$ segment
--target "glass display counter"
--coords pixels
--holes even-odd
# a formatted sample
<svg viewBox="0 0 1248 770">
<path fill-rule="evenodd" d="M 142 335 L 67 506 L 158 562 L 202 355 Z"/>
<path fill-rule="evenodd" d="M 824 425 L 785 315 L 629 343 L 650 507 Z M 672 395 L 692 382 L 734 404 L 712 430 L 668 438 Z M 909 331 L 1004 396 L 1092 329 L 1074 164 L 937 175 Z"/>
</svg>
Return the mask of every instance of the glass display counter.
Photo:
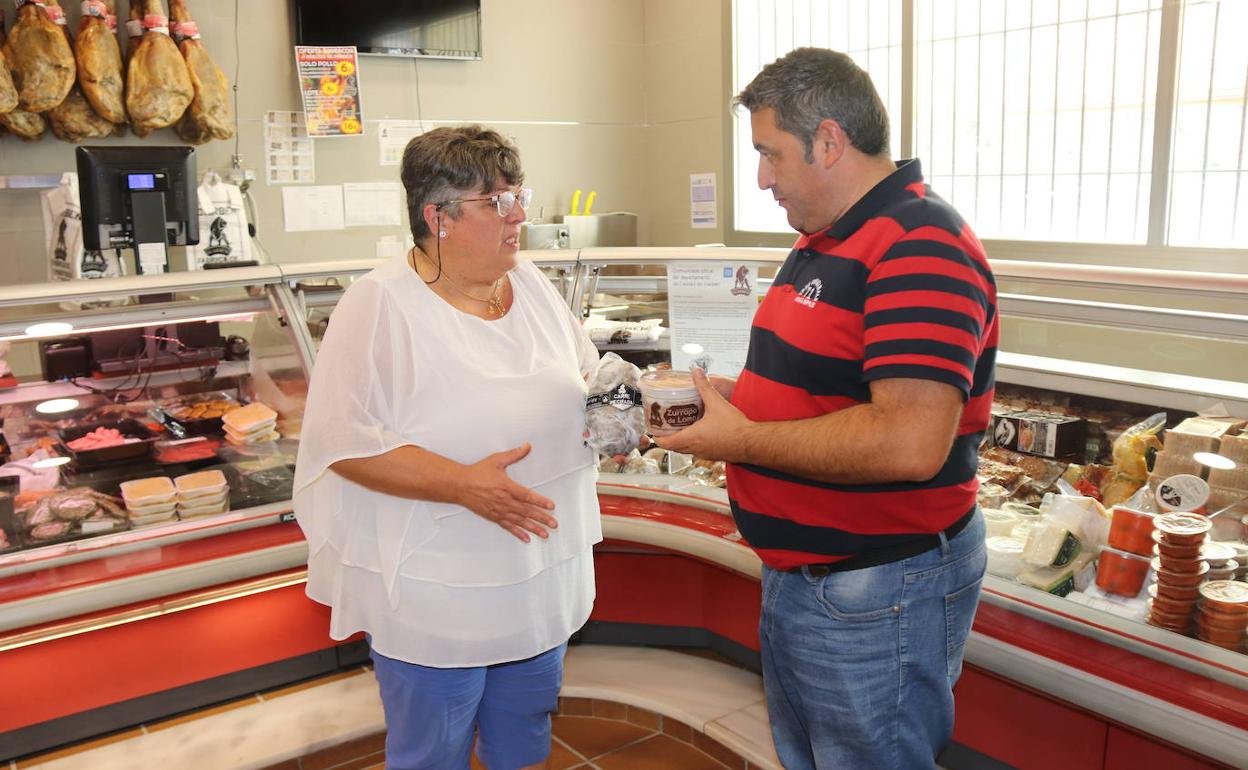
<svg viewBox="0 0 1248 770">
<path fill-rule="evenodd" d="M 290 517 L 290 486 L 307 381 L 318 343 L 342 290 L 379 263 L 373 260 L 289 265 L 10 288 L 0 291 L 0 334 L 13 375 L 0 383 L 0 407 L 8 456 L 0 480 L 0 672 L 37 691 L 37 676 L 17 673 L 66 664 L 70 652 L 148 644 L 147 672 L 119 691 L 105 671 L 78 671 L 86 698 L 48 698 L 0 724 L 10 757 L 90 734 L 91 725 L 134 723 L 135 709 L 159 692 L 181 692 L 180 709 L 222 700 L 231 676 L 278 682 L 334 667 L 345 653 L 325 635 L 326 612 L 302 596 L 307 545 Z M 1248 277 L 996 262 L 1003 327 L 997 390 L 1001 415 L 1028 409 L 1082 420 L 1086 430 L 1080 455 L 1059 460 L 986 444 L 981 474 L 986 486 L 1017 471 L 1016 485 L 984 503 L 1042 505 L 1045 493 L 1091 478 L 1070 468 L 1113 468 L 1113 441 L 1125 428 L 1162 411 L 1166 430 L 1197 414 L 1248 417 L 1248 318 L 1237 312 L 1248 295 Z M 988 575 L 959 693 L 959 742 L 996 758 L 1014 762 L 1020 751 L 1044 754 L 1010 726 L 1055 704 L 1096 718 L 1069 728 L 1103 748 L 1082 766 L 1111 766 L 1107 745 L 1129 745 L 1141 734 L 1232 765 L 1248 754 L 1248 663 L 1243 653 L 1147 624 L 1146 594 L 1114 598 L 1093 591 L 1098 553 L 1089 552 L 1084 571 L 1063 596 L 999 575 Z M 599 468 L 605 540 L 598 553 L 599 598 L 584 640 L 709 645 L 749 666 L 756 660 L 759 562 L 733 527 L 720 472 L 713 463 L 656 461 Z M 739 328 L 715 336 L 683 325 L 688 310 L 672 303 L 671 276 L 699 269 L 746 271 L 749 302 L 765 293 L 785 251 L 721 249 L 598 249 L 528 252 L 593 332 L 599 348 L 646 366 L 683 365 L 712 349 L 719 365 L 733 359 Z M 228 486 L 228 509 L 201 515 L 183 501 L 163 516 L 124 494 L 123 482 L 179 477 L 219 470 Z M 203 633 L 209 615 L 220 650 L 190 670 L 154 636 Z M 256 403 L 271 408 L 273 439 L 259 442 L 245 430 L 228 431 L 216 412 Z M 1220 541 L 1243 542 L 1242 509 L 1233 505 L 1214 533 Z M 1023 710 L 1001 722 L 1002 692 Z M 263 605 L 268 623 L 242 621 Z M 29 328 L 44 322 L 71 323 L 71 329 Z"/>
</svg>

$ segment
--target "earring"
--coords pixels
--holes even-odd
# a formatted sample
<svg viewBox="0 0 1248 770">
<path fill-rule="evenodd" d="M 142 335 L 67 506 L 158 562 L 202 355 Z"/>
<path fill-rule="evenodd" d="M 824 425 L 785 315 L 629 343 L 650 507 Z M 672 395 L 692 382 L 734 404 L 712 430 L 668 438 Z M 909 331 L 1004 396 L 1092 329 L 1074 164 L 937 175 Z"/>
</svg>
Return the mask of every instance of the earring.
<svg viewBox="0 0 1248 770">
<path fill-rule="evenodd" d="M 443 230 L 439 232 L 439 237 L 443 238 L 447 237 L 447 231 Z"/>
</svg>

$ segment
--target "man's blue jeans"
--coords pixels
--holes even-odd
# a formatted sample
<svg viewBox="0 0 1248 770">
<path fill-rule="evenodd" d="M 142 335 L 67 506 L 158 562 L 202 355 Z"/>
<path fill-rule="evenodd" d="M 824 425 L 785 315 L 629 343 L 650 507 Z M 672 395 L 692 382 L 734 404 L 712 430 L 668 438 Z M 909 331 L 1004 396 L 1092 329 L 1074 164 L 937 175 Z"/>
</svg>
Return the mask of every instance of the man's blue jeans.
<svg viewBox="0 0 1248 770">
<path fill-rule="evenodd" d="M 961 672 L 964 646 L 972 624 L 986 563 L 985 533 L 982 515 L 978 512 L 959 534 L 924 553 L 900 561 L 858 570 L 812 575 L 809 568 L 789 573 L 764 567 L 760 632 L 766 696 L 777 754 L 787 770 L 839 768 L 904 769 L 930 768 L 952 735 L 954 709 L 952 689 Z"/>
</svg>

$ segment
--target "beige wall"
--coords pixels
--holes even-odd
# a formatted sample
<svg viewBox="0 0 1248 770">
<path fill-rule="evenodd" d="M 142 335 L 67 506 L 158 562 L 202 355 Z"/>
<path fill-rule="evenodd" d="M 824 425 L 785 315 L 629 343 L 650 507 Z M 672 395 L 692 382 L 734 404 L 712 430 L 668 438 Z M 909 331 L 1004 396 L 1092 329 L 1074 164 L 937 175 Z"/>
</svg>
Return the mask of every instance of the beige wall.
<svg viewBox="0 0 1248 770">
<path fill-rule="evenodd" d="M 397 168 L 378 166 L 377 120 L 422 118 L 435 121 L 506 121 L 496 127 L 518 140 L 530 183 L 536 190 L 535 217 L 543 207 L 547 216 L 565 211 L 574 188 L 599 191 L 595 211 L 628 210 L 646 214 L 648 192 L 644 164 L 647 135 L 643 77 L 645 32 L 643 0 L 483 0 L 483 60 L 473 62 L 363 57 L 361 71 L 367 136 L 316 141 L 317 184 L 397 179 Z M 260 239 L 275 261 L 290 261 L 372 257 L 378 237 L 404 233 L 404 229 L 354 228 L 338 232 L 287 234 L 282 227 L 281 188 L 263 183 L 262 120 L 264 111 L 299 109 L 299 99 L 292 62 L 293 24 L 286 0 L 240 0 L 240 151 L 260 178 L 253 189 L 259 209 Z M 5 283 L 44 281 L 46 273 L 39 198 L 36 192 L 0 189 L 0 257 Z M 11 137 L 0 138 L 0 175 L 54 174 L 73 169 L 73 147 L 47 135 L 39 143 L 25 144 Z M 190 7 L 200 21 L 205 44 L 231 79 L 234 66 L 234 0 L 192 0 Z M 216 141 L 198 151 L 199 169 L 228 167 L 234 143 Z M 123 144 L 179 144 L 170 130 L 141 141 L 132 137 L 107 141 Z M 77 28 L 77 3 L 66 4 L 72 28 Z M 643 215 L 638 237 L 648 244 L 648 222 Z M 538 122 L 561 121 L 574 125 L 542 125 Z M 417 109 L 417 77 L 422 111 Z M 123 16 L 127 0 L 119 0 Z"/>
<path fill-rule="evenodd" d="M 731 190 L 724 166 L 724 133 L 729 114 L 724 56 L 725 42 L 729 31 L 725 16 L 727 0 L 645 0 L 644 84 L 647 127 L 644 173 L 646 204 L 643 217 L 650 222 L 650 241 L 655 245 L 689 245 L 724 241 L 726 210 L 724 202 Z M 689 177 L 690 173 L 715 172 L 718 185 L 719 225 L 716 229 L 694 229 L 690 226 Z"/>
</svg>

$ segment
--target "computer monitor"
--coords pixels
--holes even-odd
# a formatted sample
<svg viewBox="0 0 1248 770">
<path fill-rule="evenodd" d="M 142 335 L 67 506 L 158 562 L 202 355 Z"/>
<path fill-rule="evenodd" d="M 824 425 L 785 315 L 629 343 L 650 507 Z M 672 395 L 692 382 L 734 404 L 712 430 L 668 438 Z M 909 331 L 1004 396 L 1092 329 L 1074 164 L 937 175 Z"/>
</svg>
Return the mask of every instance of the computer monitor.
<svg viewBox="0 0 1248 770">
<path fill-rule="evenodd" d="M 168 272 L 167 246 L 198 244 L 197 176 L 194 149 L 187 147 L 93 147 L 78 147 L 76 154 L 80 191 L 84 248 L 91 250 L 134 248 L 138 273 Z"/>
</svg>

